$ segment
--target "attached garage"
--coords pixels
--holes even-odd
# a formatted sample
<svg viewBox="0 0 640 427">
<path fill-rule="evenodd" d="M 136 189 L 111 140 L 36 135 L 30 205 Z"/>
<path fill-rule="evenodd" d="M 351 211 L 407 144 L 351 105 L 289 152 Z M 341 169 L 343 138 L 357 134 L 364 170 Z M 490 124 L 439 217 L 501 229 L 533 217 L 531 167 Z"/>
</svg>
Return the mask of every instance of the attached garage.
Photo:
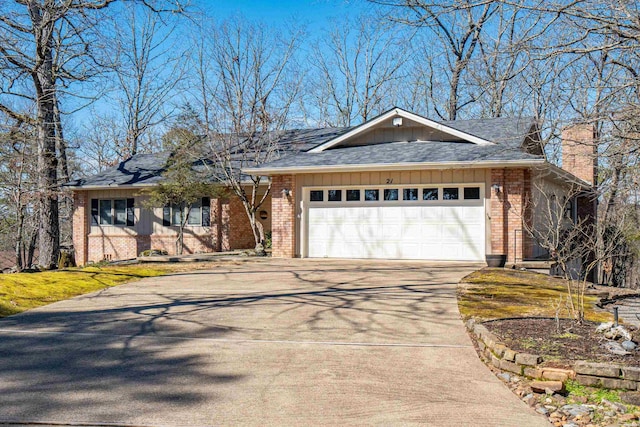
<svg viewBox="0 0 640 427">
<path fill-rule="evenodd" d="M 358 126 L 346 128 L 327 128 L 301 134 L 296 132 L 286 133 L 289 144 L 301 148 L 299 152 L 256 167 L 243 169 L 244 173 L 256 176 L 268 176 L 272 178 L 273 230 L 273 257 L 416 259 L 484 262 L 488 257 L 513 263 L 531 256 L 536 251 L 524 220 L 532 217 L 532 179 L 558 179 L 562 184 L 569 182 L 588 188 L 588 184 L 546 162 L 537 121 L 532 118 L 501 118 L 438 122 L 398 108 L 394 108 Z M 573 133 L 573 140 L 589 142 L 594 133 Z"/>
<path fill-rule="evenodd" d="M 303 233 L 303 256 L 314 258 L 362 258 L 485 261 L 485 222 L 484 183 L 474 184 L 436 186 L 432 185 L 422 186 L 308 187 L 303 189 L 304 204 Z"/>
</svg>

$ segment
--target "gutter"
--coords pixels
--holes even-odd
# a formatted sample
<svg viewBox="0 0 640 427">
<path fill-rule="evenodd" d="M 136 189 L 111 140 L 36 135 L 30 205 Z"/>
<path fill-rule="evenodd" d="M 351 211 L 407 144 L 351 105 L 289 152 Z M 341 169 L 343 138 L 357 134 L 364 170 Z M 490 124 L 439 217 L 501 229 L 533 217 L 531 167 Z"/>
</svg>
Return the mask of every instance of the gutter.
<svg viewBox="0 0 640 427">
<path fill-rule="evenodd" d="M 457 162 L 449 162 L 445 163 L 439 162 L 405 163 L 382 164 L 378 163 L 371 164 L 351 165 L 311 166 L 298 166 L 274 168 L 252 168 L 242 169 L 242 173 L 250 175 L 273 175 L 315 173 L 345 172 L 380 171 L 398 171 L 422 169 L 422 170 L 484 168 L 492 167 L 495 168 L 508 168 L 527 167 L 544 166 L 547 160 L 541 159 L 534 159 L 530 160 L 504 161 L 479 161 Z"/>
<path fill-rule="evenodd" d="M 74 191 L 79 191 L 102 190 L 106 190 L 121 189 L 126 190 L 151 188 L 156 186 L 160 183 L 152 183 L 148 184 L 139 184 L 119 185 L 115 184 L 111 185 L 83 185 L 79 186 L 69 185 L 63 184 L 62 187 L 69 190 Z M 241 181 L 240 184 L 243 185 L 253 185 L 253 181 Z M 219 184 L 224 185 L 223 182 Z"/>
</svg>

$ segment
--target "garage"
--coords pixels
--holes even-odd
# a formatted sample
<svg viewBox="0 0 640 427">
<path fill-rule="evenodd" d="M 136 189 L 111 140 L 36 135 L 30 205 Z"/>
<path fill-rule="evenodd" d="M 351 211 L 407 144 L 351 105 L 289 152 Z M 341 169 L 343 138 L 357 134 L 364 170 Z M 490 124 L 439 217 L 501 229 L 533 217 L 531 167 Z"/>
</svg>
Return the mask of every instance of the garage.
<svg viewBox="0 0 640 427">
<path fill-rule="evenodd" d="M 432 185 L 340 187 L 307 187 L 303 192 L 306 206 L 303 236 L 305 237 L 306 256 L 312 258 L 359 258 L 444 260 L 467 261 L 485 261 L 485 225 L 484 184 L 447 184 L 440 186 Z"/>
</svg>

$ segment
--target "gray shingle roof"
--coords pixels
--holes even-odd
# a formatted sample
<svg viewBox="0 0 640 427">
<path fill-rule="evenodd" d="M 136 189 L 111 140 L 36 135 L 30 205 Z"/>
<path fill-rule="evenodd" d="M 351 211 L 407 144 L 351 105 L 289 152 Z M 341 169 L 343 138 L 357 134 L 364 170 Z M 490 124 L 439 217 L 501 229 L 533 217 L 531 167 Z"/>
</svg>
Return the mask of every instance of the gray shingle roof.
<svg viewBox="0 0 640 427">
<path fill-rule="evenodd" d="M 446 142 L 440 141 L 406 142 L 397 142 L 379 143 L 372 145 L 332 148 L 319 153 L 298 152 L 259 166 L 255 170 L 266 169 L 271 170 L 281 168 L 310 167 L 408 163 L 434 163 L 500 161 L 523 161 L 544 159 L 543 155 L 530 154 L 522 147 L 536 122 L 531 118 L 496 118 L 472 120 L 440 122 L 445 125 L 494 143 L 496 145 L 481 145 L 459 141 Z M 344 128 L 342 134 L 350 129 Z"/>
<path fill-rule="evenodd" d="M 279 159 L 262 165 L 240 165 L 257 169 L 272 169 L 283 168 L 405 163 L 470 162 L 495 161 L 541 160 L 543 156 L 528 153 L 521 147 L 535 122 L 530 118 L 515 119 L 511 118 L 497 118 L 473 120 L 440 122 L 445 125 L 475 136 L 495 143 L 495 145 L 483 146 L 465 142 L 445 142 L 439 141 L 417 142 L 392 142 L 373 145 L 335 148 L 319 153 L 308 153 L 307 151 L 349 131 L 354 127 L 334 128 L 300 129 L 279 132 L 278 142 L 279 146 L 278 153 Z M 114 167 L 95 175 L 75 180 L 67 184 L 68 187 L 103 187 L 152 185 L 160 183 L 170 152 L 148 154 L 138 154 Z"/>
<path fill-rule="evenodd" d="M 109 186 L 146 185 L 157 184 L 161 179 L 161 173 L 163 172 L 171 152 L 159 152 L 161 153 L 143 154 L 138 154 L 112 168 L 107 169 L 98 174 L 91 176 L 74 180 L 64 185 L 70 187 L 105 187 Z"/>
<path fill-rule="evenodd" d="M 480 146 L 473 143 L 461 142 L 445 142 L 395 142 L 371 145 L 336 148 L 319 153 L 302 153 L 285 157 L 255 169 L 264 169 L 334 166 L 347 165 L 359 165 L 409 163 L 437 163 L 499 161 L 516 161 L 539 160 L 541 156 L 529 154 L 517 148 L 498 145 Z"/>
</svg>

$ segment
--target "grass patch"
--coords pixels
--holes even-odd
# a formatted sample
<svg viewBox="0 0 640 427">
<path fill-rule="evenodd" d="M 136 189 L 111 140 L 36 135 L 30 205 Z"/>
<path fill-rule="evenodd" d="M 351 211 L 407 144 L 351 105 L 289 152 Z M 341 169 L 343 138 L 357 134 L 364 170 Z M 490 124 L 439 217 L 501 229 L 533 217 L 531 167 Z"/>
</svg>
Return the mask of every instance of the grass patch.
<svg viewBox="0 0 640 427">
<path fill-rule="evenodd" d="M 570 312 L 566 306 L 567 298 L 566 280 L 555 278 L 541 274 L 523 271 L 494 268 L 485 268 L 469 275 L 463 279 L 458 292 L 458 301 L 460 312 L 464 318 L 473 317 L 482 320 L 488 320 L 515 317 L 553 317 L 557 314 L 555 308 L 562 298 L 563 303 L 559 315 L 563 317 L 570 317 Z M 601 311 L 597 311 L 593 306 L 598 302 L 598 298 L 594 296 L 585 296 L 585 316 L 587 320 L 599 322 L 611 320 L 611 314 Z"/>
<path fill-rule="evenodd" d="M 146 278 L 159 276 L 175 270 L 171 265 L 153 266 L 127 265 L 129 266 L 113 266 L 76 268 L 54 271 L 31 273 L 0 274 L 0 317 L 4 317 L 22 312 L 30 309 L 121 284 Z"/>
<path fill-rule="evenodd" d="M 589 387 L 578 384 L 575 380 L 567 380 L 564 385 L 571 396 L 587 397 L 590 403 L 600 404 L 603 399 L 613 402 L 621 402 L 620 394 L 620 390 L 615 390 L 599 388 Z"/>
</svg>

